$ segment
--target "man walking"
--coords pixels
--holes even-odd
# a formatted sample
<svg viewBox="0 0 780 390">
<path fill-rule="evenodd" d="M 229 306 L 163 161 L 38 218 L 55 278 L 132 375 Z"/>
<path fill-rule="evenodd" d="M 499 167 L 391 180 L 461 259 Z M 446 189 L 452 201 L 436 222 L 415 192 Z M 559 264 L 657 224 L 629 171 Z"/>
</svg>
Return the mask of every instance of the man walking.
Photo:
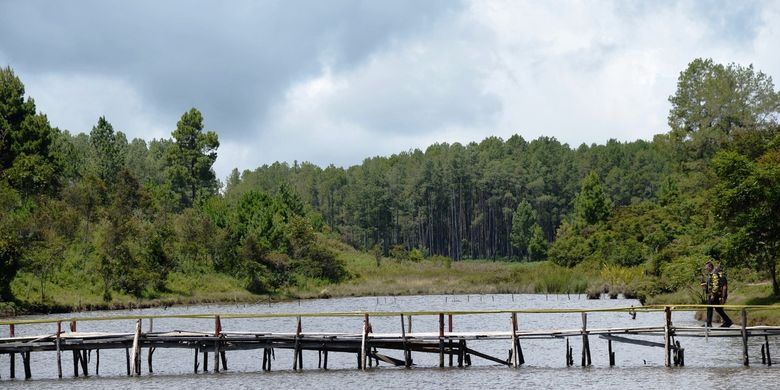
<svg viewBox="0 0 780 390">
<path fill-rule="evenodd" d="M 713 265 L 712 261 L 708 261 L 705 265 L 705 268 L 708 273 L 708 278 L 706 282 L 701 284 L 705 289 L 708 305 L 725 305 L 728 295 L 728 285 L 727 280 L 720 268 Z M 723 321 L 721 327 L 730 327 L 733 323 L 732 321 L 721 307 L 715 307 L 715 311 L 719 314 Z M 713 307 L 707 307 L 706 327 L 712 327 Z"/>
</svg>

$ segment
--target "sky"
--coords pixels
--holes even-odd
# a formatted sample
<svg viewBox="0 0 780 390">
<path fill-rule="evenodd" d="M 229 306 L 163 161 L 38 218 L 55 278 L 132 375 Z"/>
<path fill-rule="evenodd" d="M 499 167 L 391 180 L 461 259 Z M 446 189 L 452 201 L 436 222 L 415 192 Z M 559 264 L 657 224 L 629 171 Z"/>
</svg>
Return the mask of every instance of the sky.
<svg viewBox="0 0 780 390">
<path fill-rule="evenodd" d="M 203 113 L 205 128 L 217 132 L 221 143 L 214 169 L 222 181 L 234 167 L 241 171 L 282 160 L 349 167 L 375 155 L 385 156 L 438 143 L 477 142 L 491 135 L 506 139 L 516 133 L 528 140 L 547 135 L 575 147 L 581 144 L 601 144 L 610 139 L 632 141 L 667 132 L 668 97 L 674 94 L 679 73 L 695 58 L 710 58 L 720 63 L 749 64 L 778 80 L 780 73 L 780 1 L 557 1 L 353 0 L 113 1 L 66 1 L 6 0 L 0 2 L 0 66 L 11 66 L 52 125 L 74 133 L 89 132 L 101 115 L 130 138 L 170 138 L 180 116 L 194 106 Z"/>
</svg>

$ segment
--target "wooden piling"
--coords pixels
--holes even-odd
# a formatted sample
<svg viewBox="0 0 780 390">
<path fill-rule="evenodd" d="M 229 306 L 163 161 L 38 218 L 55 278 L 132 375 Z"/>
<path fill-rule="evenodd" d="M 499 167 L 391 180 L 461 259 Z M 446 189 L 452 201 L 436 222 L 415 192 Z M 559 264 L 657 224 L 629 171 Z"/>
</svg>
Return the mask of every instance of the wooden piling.
<svg viewBox="0 0 780 390">
<path fill-rule="evenodd" d="M 12 353 L 10 355 L 10 363 L 9 361 L 10 367 L 10 377 L 11 379 L 15 379 L 16 374 L 15 355 L 16 354 Z M 9 324 L 10 337 L 15 337 L 15 328 L 14 324 Z"/>
<path fill-rule="evenodd" d="M 215 339 L 214 344 L 214 372 L 217 373 L 220 371 L 220 340 L 219 340 L 221 333 L 221 329 L 222 331 L 220 316 L 215 314 L 215 328 L 214 335 Z"/>
<path fill-rule="evenodd" d="M 81 353 L 81 357 L 80 359 L 83 376 L 86 377 L 88 376 L 88 357 L 87 359 L 88 354 L 88 350 L 82 350 Z"/>
<path fill-rule="evenodd" d="M 23 365 L 24 367 L 25 380 L 27 380 L 31 379 L 30 355 L 30 351 L 25 351 L 27 352 L 22 352 Z"/>
<path fill-rule="evenodd" d="M 768 341 L 768 337 L 765 333 L 764 337 L 765 341 L 766 357 L 767 361 L 767 365 L 770 366 L 772 365 L 772 361 L 770 351 L 770 346 Z"/>
<path fill-rule="evenodd" d="M 328 350 L 327 345 L 328 344 L 324 343 L 322 353 L 323 351 L 323 369 L 326 370 L 328 369 Z"/>
<path fill-rule="evenodd" d="M 402 314 L 400 315 L 401 325 L 401 329 L 402 339 L 404 350 L 404 357 L 405 367 L 408 368 L 411 366 L 411 352 L 408 341 L 404 324 L 404 315 Z M 409 316 L 410 321 L 411 323 L 411 316 Z"/>
<path fill-rule="evenodd" d="M 208 353 L 206 348 L 204 348 L 203 351 L 203 373 L 208 372 Z"/>
<path fill-rule="evenodd" d="M 132 346 L 132 350 L 131 357 L 132 357 L 130 370 L 133 375 L 140 375 L 140 361 L 140 349 L 141 325 L 141 319 L 137 319 L 136 323 L 133 341 Z"/>
<path fill-rule="evenodd" d="M 78 377 L 79 375 L 79 367 L 80 355 L 78 351 L 79 350 L 73 349 L 72 351 L 73 363 L 73 367 L 74 377 Z M 70 324 L 70 332 L 72 333 L 77 331 L 77 322 L 75 321 L 71 321 Z"/>
<path fill-rule="evenodd" d="M 194 361 L 193 365 L 194 373 L 197 373 L 199 368 L 198 356 L 199 352 L 199 347 L 197 346 L 195 346 L 194 351 Z"/>
<path fill-rule="evenodd" d="M 100 349 L 96 349 L 96 358 L 95 375 L 99 377 L 100 356 Z"/>
<path fill-rule="evenodd" d="M 62 374 L 61 353 L 61 322 L 57 322 L 56 338 L 55 342 L 56 344 L 57 364 L 58 374 L 58 378 L 62 378 Z"/>
<path fill-rule="evenodd" d="M 295 340 L 293 352 L 294 356 L 293 357 L 293 370 L 297 370 L 298 368 L 302 368 L 302 364 L 301 360 L 302 356 L 300 348 L 300 336 L 302 331 L 302 327 L 301 316 L 297 317 L 297 322 Z"/>
<path fill-rule="evenodd" d="M 368 347 L 369 349 L 367 338 L 368 338 L 369 318 L 368 313 L 364 314 L 363 330 L 361 344 L 361 349 L 359 357 L 359 368 L 362 368 L 364 371 L 367 367 L 368 351 Z"/>
<path fill-rule="evenodd" d="M 444 367 L 444 314 L 439 312 L 439 367 L 442 368 Z"/>
<path fill-rule="evenodd" d="M 127 377 L 131 375 L 130 358 L 129 349 L 127 348 L 125 348 L 126 366 Z"/>
<path fill-rule="evenodd" d="M 749 366 L 748 345 L 748 336 L 746 328 L 747 324 L 747 314 L 746 309 L 743 308 L 741 311 L 741 331 L 743 347 L 743 366 Z"/>
<path fill-rule="evenodd" d="M 665 367 L 672 367 L 671 354 L 671 309 L 667 306 L 664 310 L 665 321 L 664 332 L 664 351 Z"/>
<path fill-rule="evenodd" d="M 608 340 L 608 354 L 609 366 L 612 367 L 615 365 L 615 355 L 612 349 L 612 340 Z"/>
<path fill-rule="evenodd" d="M 517 344 L 517 317 L 516 313 L 511 313 L 511 333 L 512 339 L 511 343 L 512 351 L 512 367 L 517 368 L 519 365 L 519 360 Z"/>
<path fill-rule="evenodd" d="M 582 315 L 582 340 L 583 344 L 581 364 L 583 367 L 591 365 L 591 355 L 589 345 L 589 341 L 587 329 L 587 313 L 583 312 Z"/>
<path fill-rule="evenodd" d="M 147 359 L 148 371 L 149 373 L 153 373 L 153 353 L 155 352 L 155 348 L 153 347 L 149 347 L 148 350 Z M 153 331 L 153 318 L 149 318 L 149 328 L 148 333 L 152 333 Z"/>
<path fill-rule="evenodd" d="M 452 314 L 448 314 L 448 330 L 450 334 L 453 332 L 453 316 Z M 453 359 L 454 357 L 452 353 L 449 353 L 449 367 L 453 367 Z M 453 343 L 452 339 L 449 339 L 448 344 L 449 350 L 452 351 L 453 349 Z"/>
</svg>

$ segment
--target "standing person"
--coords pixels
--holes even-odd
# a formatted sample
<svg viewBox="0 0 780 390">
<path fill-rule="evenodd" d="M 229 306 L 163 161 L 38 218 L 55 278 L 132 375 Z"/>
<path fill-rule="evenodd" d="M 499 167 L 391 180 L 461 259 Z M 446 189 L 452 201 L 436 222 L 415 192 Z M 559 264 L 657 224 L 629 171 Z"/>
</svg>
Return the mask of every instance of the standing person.
<svg viewBox="0 0 780 390">
<path fill-rule="evenodd" d="M 707 281 L 701 284 L 705 289 L 708 305 L 722 305 L 726 303 L 728 295 L 728 287 L 727 278 L 721 270 L 719 264 L 716 268 L 710 260 L 704 265 L 708 275 Z M 732 321 L 721 307 L 716 307 L 715 310 L 721 317 L 723 321 L 722 327 L 730 327 L 733 323 Z M 712 327 L 713 307 L 707 307 L 706 327 Z"/>
</svg>

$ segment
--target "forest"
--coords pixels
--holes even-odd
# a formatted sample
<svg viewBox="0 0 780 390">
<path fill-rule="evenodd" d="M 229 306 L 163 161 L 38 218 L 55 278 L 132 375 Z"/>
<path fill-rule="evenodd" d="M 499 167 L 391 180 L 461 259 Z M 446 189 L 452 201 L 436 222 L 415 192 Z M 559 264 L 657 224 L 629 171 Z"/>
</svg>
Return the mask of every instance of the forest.
<svg viewBox="0 0 780 390">
<path fill-rule="evenodd" d="M 636 269 L 643 275 L 640 287 L 650 296 L 689 288 L 707 258 L 722 262 L 738 279 L 770 281 L 774 296 L 780 295 L 776 269 L 780 232 L 780 94 L 769 76 L 751 67 L 696 58 L 680 73 L 675 93 L 669 97 L 668 131 L 650 140 L 571 146 L 548 136 L 528 141 L 517 134 L 505 140 L 494 136 L 468 145 L 441 143 L 384 157 L 372 157 L 350 167 L 278 162 L 251 170 L 233 170 L 223 185 L 212 170 L 219 146 L 217 132 L 204 130 L 202 114 L 195 108 L 183 113 L 168 139 L 130 140 L 102 116 L 88 133 L 73 134 L 52 126 L 31 97 L 25 97 L 24 85 L 9 66 L 0 72 L 0 301 L 47 302 L 65 286 L 86 285 L 108 303 L 117 296 L 148 298 L 229 277 L 252 294 L 274 294 L 293 285 L 340 283 L 353 277 L 330 242 L 340 241 L 379 258 L 416 263 L 436 259 L 457 262 L 484 259 L 506 262 L 546 262 L 569 269 Z"/>
</svg>

